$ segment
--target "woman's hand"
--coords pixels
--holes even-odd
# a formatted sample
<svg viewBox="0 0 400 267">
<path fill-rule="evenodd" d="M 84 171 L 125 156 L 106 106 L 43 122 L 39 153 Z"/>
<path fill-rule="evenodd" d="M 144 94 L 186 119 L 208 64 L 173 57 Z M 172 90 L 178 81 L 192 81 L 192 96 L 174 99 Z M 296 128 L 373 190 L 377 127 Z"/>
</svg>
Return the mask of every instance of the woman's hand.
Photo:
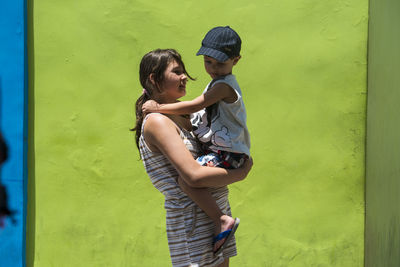
<svg viewBox="0 0 400 267">
<path fill-rule="evenodd" d="M 159 108 L 159 104 L 155 101 L 153 100 L 149 100 L 145 102 L 142 107 L 142 112 L 146 114 L 154 112 L 157 112 Z"/>
<path fill-rule="evenodd" d="M 252 157 L 249 157 L 244 163 L 242 167 L 247 174 L 246 173 L 246 177 L 247 175 L 250 171 L 253 165 L 253 161 Z"/>
</svg>

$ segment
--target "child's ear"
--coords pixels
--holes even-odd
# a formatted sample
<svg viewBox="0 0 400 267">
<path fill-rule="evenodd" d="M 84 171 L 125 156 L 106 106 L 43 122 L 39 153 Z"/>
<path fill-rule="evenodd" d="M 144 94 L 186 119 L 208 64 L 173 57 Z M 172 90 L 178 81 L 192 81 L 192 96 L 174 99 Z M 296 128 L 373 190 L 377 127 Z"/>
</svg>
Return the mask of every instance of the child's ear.
<svg viewBox="0 0 400 267">
<path fill-rule="evenodd" d="M 241 56 L 238 56 L 234 58 L 233 65 L 236 65 L 241 58 Z"/>
</svg>

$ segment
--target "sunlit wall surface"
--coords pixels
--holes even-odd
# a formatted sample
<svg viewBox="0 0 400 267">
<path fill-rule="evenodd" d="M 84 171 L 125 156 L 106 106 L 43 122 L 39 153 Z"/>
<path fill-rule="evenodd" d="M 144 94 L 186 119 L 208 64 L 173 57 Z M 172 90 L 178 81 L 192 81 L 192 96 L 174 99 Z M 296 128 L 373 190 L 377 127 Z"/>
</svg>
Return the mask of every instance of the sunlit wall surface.
<svg viewBox="0 0 400 267">
<path fill-rule="evenodd" d="M 34 151 L 35 168 L 30 170 L 35 208 L 28 224 L 34 226 L 34 234 L 27 249 L 29 260 L 37 266 L 166 266 L 170 264 L 165 228 L 165 213 L 163 209 L 163 196 L 153 188 L 140 162 L 133 135 L 129 130 L 134 124 L 134 103 L 142 91 L 138 79 L 138 62 L 146 52 L 156 48 L 174 48 L 182 53 L 188 72 L 198 80 L 188 83 L 186 100 L 199 95 L 209 80 L 200 57 L 195 56 L 205 33 L 214 26 L 231 25 L 243 39 L 242 58 L 234 70 L 242 89 L 248 114 L 248 126 L 251 134 L 254 168 L 247 179 L 230 187 L 230 199 L 234 216 L 242 218 L 237 234 L 238 256 L 231 259 L 231 266 L 362 266 L 364 242 L 364 155 L 366 100 L 366 69 L 368 1 L 328 1 L 322 0 L 229 2 L 207 1 L 74 1 L 37 1 L 33 3 L 34 53 L 30 68 L 36 75 L 30 90 L 34 90 Z"/>
</svg>

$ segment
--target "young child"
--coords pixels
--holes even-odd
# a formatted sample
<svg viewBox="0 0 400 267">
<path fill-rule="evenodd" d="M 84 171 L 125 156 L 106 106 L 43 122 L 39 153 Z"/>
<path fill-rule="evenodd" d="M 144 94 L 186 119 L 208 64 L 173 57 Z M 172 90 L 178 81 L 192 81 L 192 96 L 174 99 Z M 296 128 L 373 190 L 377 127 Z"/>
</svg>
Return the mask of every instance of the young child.
<svg viewBox="0 0 400 267">
<path fill-rule="evenodd" d="M 159 104 L 151 99 L 143 105 L 143 113 L 157 112 L 168 114 L 191 114 L 194 133 L 204 145 L 206 154 L 196 160 L 202 165 L 226 168 L 239 168 L 250 155 L 250 138 L 246 123 L 246 112 L 242 97 L 241 90 L 232 71 L 233 67 L 237 64 L 240 58 L 241 40 L 238 34 L 230 26 L 224 27 L 215 27 L 208 32 L 202 41 L 202 45 L 196 55 L 204 55 L 204 63 L 205 69 L 212 79 L 202 94 L 193 100 L 167 104 Z M 216 254 L 221 252 L 235 232 L 240 220 L 223 214 L 219 209 L 214 199 L 207 193 L 207 189 L 202 189 L 190 187 L 180 178 L 179 183 L 183 191 L 216 223 L 216 233 L 222 232 L 214 237 L 214 250 Z"/>
</svg>

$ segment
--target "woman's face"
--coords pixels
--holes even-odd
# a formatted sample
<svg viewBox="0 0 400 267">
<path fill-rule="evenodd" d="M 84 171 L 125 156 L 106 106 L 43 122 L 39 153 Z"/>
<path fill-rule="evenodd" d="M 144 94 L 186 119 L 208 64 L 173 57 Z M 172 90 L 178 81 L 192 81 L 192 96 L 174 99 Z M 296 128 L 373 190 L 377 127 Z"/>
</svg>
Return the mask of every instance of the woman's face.
<svg viewBox="0 0 400 267">
<path fill-rule="evenodd" d="M 187 77 L 184 72 L 183 67 L 174 60 L 168 64 L 168 66 L 164 73 L 164 80 L 161 87 L 164 95 L 166 99 L 165 100 L 173 102 L 181 97 L 186 95 L 186 87 Z"/>
</svg>

